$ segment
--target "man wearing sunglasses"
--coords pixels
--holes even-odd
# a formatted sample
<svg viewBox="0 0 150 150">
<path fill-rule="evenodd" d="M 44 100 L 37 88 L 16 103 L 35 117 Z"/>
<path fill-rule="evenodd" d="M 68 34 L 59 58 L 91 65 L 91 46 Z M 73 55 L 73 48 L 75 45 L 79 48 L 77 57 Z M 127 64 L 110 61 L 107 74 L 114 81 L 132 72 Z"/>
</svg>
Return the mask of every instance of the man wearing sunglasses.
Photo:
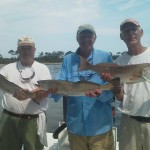
<svg viewBox="0 0 150 150">
<path fill-rule="evenodd" d="M 80 96 L 76 97 L 70 96 L 67 97 L 67 113 L 66 120 L 71 150 L 114 150 L 114 144 L 112 130 L 112 126 L 113 122 L 112 113 L 111 102 L 113 95 L 111 91 L 102 91 L 95 89 L 96 90 L 87 91 L 85 96 Z M 85 81 L 89 81 L 94 82 L 100 84 L 104 84 L 104 83 L 100 76 L 94 72 L 89 70 L 87 71 L 79 71 L 78 67 L 80 63 L 79 54 L 83 57 L 90 63 L 95 64 L 103 62 L 108 62 L 106 63 L 112 62 L 111 55 L 107 52 L 102 50 L 98 50 L 94 48 L 94 44 L 96 40 L 96 34 L 95 30 L 93 26 L 88 24 L 83 25 L 79 26 L 76 37 L 79 47 L 74 53 L 65 56 L 60 72 L 57 78 L 59 80 L 65 80 L 75 82 L 80 81 L 84 82 Z M 57 94 L 57 88 L 56 91 Z"/>
<path fill-rule="evenodd" d="M 115 95 L 117 99 L 121 101 L 122 102 L 119 108 L 119 109 L 122 113 L 120 128 L 119 149 L 122 150 L 150 150 L 150 141 L 149 143 L 150 137 L 150 84 L 149 80 L 144 82 L 137 83 L 131 84 L 124 84 L 122 88 L 118 90 L 116 89 Z M 143 46 L 141 42 L 141 39 L 143 35 L 143 30 L 140 25 L 138 21 L 132 18 L 130 18 L 123 21 L 120 26 L 120 37 L 125 43 L 127 47 L 127 52 L 125 52 L 115 60 L 115 64 L 116 63 L 123 66 L 126 65 L 139 64 L 146 63 L 150 63 L 150 48 L 148 47 Z M 111 79 L 111 75 L 107 74 L 106 73 L 103 77 L 107 81 Z M 150 70 L 148 70 L 145 67 L 145 71 L 149 71 L 150 71 Z M 141 74 L 143 73 L 145 72 L 141 72 Z"/>
<path fill-rule="evenodd" d="M 4 93 L 4 96 L 2 100 L 2 104 L 3 110 L 1 118 L 0 135 L 0 150 L 21 150 L 23 145 L 26 150 L 42 150 L 45 144 L 47 147 L 46 133 L 46 121 L 45 112 L 47 108 L 48 101 L 45 95 L 39 92 L 39 94 L 37 97 L 40 101 L 33 100 L 30 98 L 26 99 L 23 92 L 18 92 L 15 96 L 21 99 L 25 99 L 24 101 L 20 101 L 8 93 Z M 34 56 L 36 50 L 34 40 L 30 37 L 21 37 L 18 41 L 18 46 L 17 51 L 19 55 L 19 61 L 17 62 L 6 65 L 0 70 L 0 73 L 4 76 L 10 81 L 18 85 L 22 88 L 31 91 L 33 91 L 38 88 L 35 86 L 38 80 L 42 80 L 51 79 L 51 75 L 48 68 L 44 65 L 35 61 Z"/>
<path fill-rule="evenodd" d="M 150 141 L 149 143 L 150 135 L 150 83 L 147 81 L 143 82 L 128 85 L 124 83 L 123 91 L 120 91 L 120 94 L 116 95 L 118 99 L 122 100 L 122 105 L 120 108 L 121 113 L 122 111 L 121 126 L 121 132 L 120 141 L 119 145 L 121 150 L 149 150 L 150 148 Z M 122 39 L 125 43 L 128 49 L 128 51 L 120 56 L 116 61 L 117 64 L 122 65 L 138 64 L 145 63 L 150 63 L 150 48 L 143 46 L 141 42 L 141 39 L 143 35 L 143 30 L 140 25 L 138 21 L 134 19 L 126 19 L 121 23 L 120 28 L 120 33 L 121 41 Z"/>
</svg>

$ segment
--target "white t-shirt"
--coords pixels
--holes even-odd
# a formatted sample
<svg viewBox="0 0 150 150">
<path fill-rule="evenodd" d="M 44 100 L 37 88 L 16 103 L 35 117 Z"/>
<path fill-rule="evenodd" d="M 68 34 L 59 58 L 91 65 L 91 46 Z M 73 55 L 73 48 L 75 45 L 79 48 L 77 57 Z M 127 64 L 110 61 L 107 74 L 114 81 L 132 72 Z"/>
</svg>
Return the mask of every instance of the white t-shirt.
<svg viewBox="0 0 150 150">
<path fill-rule="evenodd" d="M 124 113 L 129 115 L 136 116 L 150 117 L 150 82 L 146 81 L 144 82 L 143 82 L 132 84 L 124 84 L 124 90 L 125 94 L 124 95 L 122 104 L 119 108 L 120 111 Z M 126 53 L 123 54 L 115 60 L 115 64 L 116 63 L 119 65 L 124 65 L 137 64 L 146 63 L 150 63 L 150 48 L 147 48 L 144 52 L 140 54 L 135 56 L 131 56 Z"/>
<path fill-rule="evenodd" d="M 18 62 L 17 62 L 6 65 L 0 70 L 0 74 L 1 74 L 7 78 L 10 81 L 16 84 L 24 89 L 33 90 L 36 88 L 37 88 L 36 85 L 38 80 L 42 80 L 51 79 L 51 75 L 47 66 L 43 64 L 34 61 L 33 65 L 32 63 L 32 68 L 30 67 L 26 67 L 20 64 L 22 63 Z M 38 114 L 46 110 L 48 106 L 48 98 L 44 98 L 44 99 L 40 101 L 40 104 L 35 103 L 31 98 L 26 99 L 28 100 L 20 101 L 18 100 L 11 95 L 7 93 L 4 93 L 4 96 L 2 100 L 2 106 L 3 108 L 9 110 L 7 111 L 13 112 L 19 114 Z M 29 81 L 25 81 L 21 79 L 31 77 L 32 76 L 35 71 L 35 76 Z M 20 74 L 19 70 L 22 71 Z M 21 78 L 21 74 L 22 76 L 22 78 Z M 31 69 L 33 68 L 33 70 Z"/>
</svg>

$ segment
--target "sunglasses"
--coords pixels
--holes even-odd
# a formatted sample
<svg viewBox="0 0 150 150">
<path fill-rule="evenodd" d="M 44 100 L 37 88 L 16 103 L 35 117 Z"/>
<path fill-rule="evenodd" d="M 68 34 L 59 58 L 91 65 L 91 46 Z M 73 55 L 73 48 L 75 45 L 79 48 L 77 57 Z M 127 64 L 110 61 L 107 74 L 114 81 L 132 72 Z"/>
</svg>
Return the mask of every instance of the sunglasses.
<svg viewBox="0 0 150 150">
<path fill-rule="evenodd" d="M 35 72 L 33 68 L 31 67 L 29 67 L 32 73 L 31 76 L 27 77 L 23 77 L 22 72 L 21 68 L 20 70 L 19 67 L 18 62 L 17 64 L 17 68 L 20 74 L 21 80 L 24 82 L 28 82 L 32 79 L 34 78 L 35 74 Z"/>
<path fill-rule="evenodd" d="M 78 77 L 80 81 L 86 81 L 91 80 L 92 77 L 98 73 L 94 73 L 83 75 L 81 75 L 79 71 L 78 73 Z"/>
</svg>

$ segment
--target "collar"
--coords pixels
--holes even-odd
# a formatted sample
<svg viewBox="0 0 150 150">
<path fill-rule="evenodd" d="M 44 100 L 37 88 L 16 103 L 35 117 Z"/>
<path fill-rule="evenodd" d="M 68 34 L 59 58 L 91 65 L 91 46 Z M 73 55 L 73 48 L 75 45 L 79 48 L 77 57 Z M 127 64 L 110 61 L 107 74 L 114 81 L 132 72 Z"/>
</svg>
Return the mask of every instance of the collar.
<svg viewBox="0 0 150 150">
<path fill-rule="evenodd" d="M 88 61 L 92 61 L 93 59 L 94 47 L 92 51 L 90 54 L 87 59 Z M 78 55 L 80 55 L 79 50 L 81 49 L 79 48 L 78 48 L 75 53 Z"/>
</svg>

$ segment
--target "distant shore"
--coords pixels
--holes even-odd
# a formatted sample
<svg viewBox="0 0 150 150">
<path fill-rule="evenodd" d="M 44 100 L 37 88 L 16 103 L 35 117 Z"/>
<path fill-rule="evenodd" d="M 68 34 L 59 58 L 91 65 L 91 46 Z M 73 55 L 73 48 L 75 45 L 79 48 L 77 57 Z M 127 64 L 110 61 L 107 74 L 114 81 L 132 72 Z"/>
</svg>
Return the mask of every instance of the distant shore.
<svg viewBox="0 0 150 150">
<path fill-rule="evenodd" d="M 50 63 L 42 63 L 46 65 L 52 64 L 55 65 L 59 64 L 58 65 L 63 63 L 61 62 L 52 62 Z"/>
<path fill-rule="evenodd" d="M 51 64 L 54 65 L 59 65 L 63 63 L 61 62 L 45 62 L 41 64 L 49 65 Z M 0 64 L 0 67 L 5 65 L 7 64 Z"/>
</svg>

